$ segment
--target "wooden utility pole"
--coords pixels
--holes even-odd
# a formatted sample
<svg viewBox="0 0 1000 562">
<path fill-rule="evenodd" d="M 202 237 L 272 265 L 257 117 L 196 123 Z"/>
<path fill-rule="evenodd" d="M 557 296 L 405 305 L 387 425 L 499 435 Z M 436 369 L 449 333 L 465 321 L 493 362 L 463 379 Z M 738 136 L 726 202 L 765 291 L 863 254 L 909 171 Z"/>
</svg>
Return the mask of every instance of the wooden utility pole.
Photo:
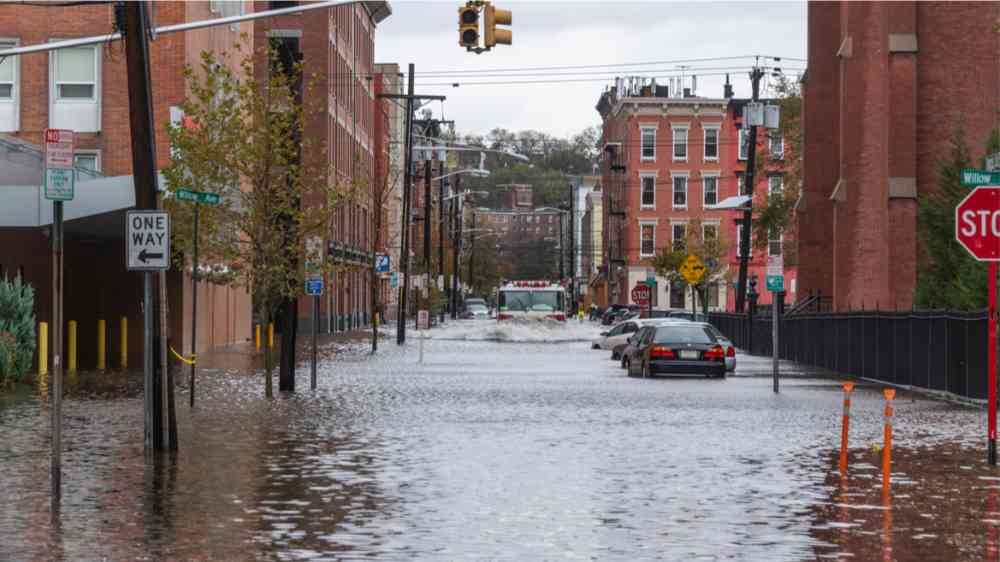
<svg viewBox="0 0 1000 562">
<path fill-rule="evenodd" d="M 740 249 L 740 261 L 736 301 L 736 312 L 741 314 L 744 310 L 744 306 L 747 290 L 748 262 L 749 261 L 752 231 L 752 206 L 754 191 L 756 163 L 757 125 L 751 125 L 747 136 L 749 144 L 745 186 L 746 195 L 750 198 L 745 208 L 741 222 L 743 237 L 738 241 Z M 759 89 L 760 81 L 763 76 L 763 70 L 755 66 L 751 72 L 750 76 L 752 84 L 752 102 L 759 102 Z M 748 121 L 744 115 L 744 123 Z"/>
</svg>

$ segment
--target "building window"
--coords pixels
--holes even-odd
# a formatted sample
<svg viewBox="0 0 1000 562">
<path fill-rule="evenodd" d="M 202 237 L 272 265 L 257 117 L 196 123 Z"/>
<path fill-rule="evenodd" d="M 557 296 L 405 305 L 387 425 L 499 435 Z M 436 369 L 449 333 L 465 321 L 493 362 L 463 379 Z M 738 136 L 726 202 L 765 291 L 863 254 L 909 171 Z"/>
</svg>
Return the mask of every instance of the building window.
<svg viewBox="0 0 1000 562">
<path fill-rule="evenodd" d="M 772 134 L 769 139 L 769 151 L 773 159 L 782 159 L 784 154 L 784 148 L 783 137 L 779 134 Z"/>
<path fill-rule="evenodd" d="M 673 176 L 673 208 L 687 208 L 687 187 L 688 178 L 685 176 Z"/>
<path fill-rule="evenodd" d="M 641 156 L 642 160 L 655 160 L 656 150 L 655 152 L 656 138 L 656 128 L 641 128 Z"/>
<path fill-rule="evenodd" d="M 779 256 L 782 254 L 783 244 L 783 235 L 779 229 L 772 229 L 769 231 L 768 248 L 768 256 Z"/>
<path fill-rule="evenodd" d="M 705 175 L 703 178 L 703 197 L 705 206 L 716 205 L 718 202 L 718 176 L 713 176 Z"/>
<path fill-rule="evenodd" d="M 670 308 L 675 309 L 685 309 L 685 295 L 686 289 L 682 286 L 680 282 L 676 281 L 670 283 L 670 295 L 669 299 L 670 303 Z"/>
<path fill-rule="evenodd" d="M 675 128 L 673 131 L 673 159 L 676 161 L 687 161 L 687 151 L 688 129 L 684 128 Z"/>
<path fill-rule="evenodd" d="M 687 235 L 687 223 L 672 223 L 671 227 L 672 241 L 672 249 L 675 251 L 683 251 L 686 249 Z"/>
<path fill-rule="evenodd" d="M 718 160 L 718 149 L 719 129 L 715 128 L 705 128 L 705 137 L 704 158 L 707 160 Z"/>
<path fill-rule="evenodd" d="M 649 223 L 640 223 L 640 228 L 641 244 L 640 253 L 642 257 L 652 257 L 655 253 L 655 224 Z"/>
<path fill-rule="evenodd" d="M 71 129 L 77 132 L 99 132 L 101 128 L 100 60 L 98 47 L 76 47 L 50 51 L 50 97 L 49 128 Z"/>
<path fill-rule="evenodd" d="M 744 229 L 743 224 L 738 224 L 737 227 L 737 244 L 736 253 L 737 257 L 742 257 L 742 251 L 744 235 Z M 750 247 L 749 258 L 752 258 L 752 237 L 750 243 Z"/>
<path fill-rule="evenodd" d="M 96 178 L 100 169 L 100 154 L 96 151 L 79 151 L 74 154 L 74 174 L 77 181 L 82 181 Z"/>
<path fill-rule="evenodd" d="M 704 241 L 715 240 L 718 238 L 718 224 L 712 223 L 702 223 L 702 238 Z"/>
<path fill-rule="evenodd" d="M 655 192 L 656 176 L 641 176 L 641 185 L 642 189 L 641 194 L 641 206 L 644 208 L 655 208 Z"/>
<path fill-rule="evenodd" d="M 270 6 L 270 9 L 278 9 L 294 7 L 298 6 L 299 2 L 297 1 L 281 1 L 273 0 L 269 2 Z"/>
<path fill-rule="evenodd" d="M 739 154 L 738 158 L 741 160 L 745 160 L 748 158 L 749 148 L 749 144 L 747 140 L 748 136 L 748 130 L 743 128 L 739 129 L 738 141 L 739 145 Z"/>
<path fill-rule="evenodd" d="M 780 176 L 770 176 L 768 179 L 769 183 L 768 190 L 768 195 L 780 194 L 783 189 L 783 178 Z"/>
<path fill-rule="evenodd" d="M 9 56 L 0 61 L 0 131 L 7 132 L 16 132 L 19 127 L 19 103 L 18 82 L 19 56 Z M 0 40 L 0 49 L 14 48 L 18 45 L 18 40 Z"/>
<path fill-rule="evenodd" d="M 746 188 L 745 175 L 741 172 L 736 172 L 737 184 L 737 193 L 740 195 L 746 195 L 747 193 Z"/>
</svg>

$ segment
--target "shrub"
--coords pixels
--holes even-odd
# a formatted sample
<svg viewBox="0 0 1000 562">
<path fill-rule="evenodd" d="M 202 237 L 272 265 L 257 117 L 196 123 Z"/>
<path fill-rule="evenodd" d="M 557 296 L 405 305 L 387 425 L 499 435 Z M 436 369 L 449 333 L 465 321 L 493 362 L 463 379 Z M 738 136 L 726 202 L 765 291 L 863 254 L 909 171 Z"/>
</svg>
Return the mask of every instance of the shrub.
<svg viewBox="0 0 1000 562">
<path fill-rule="evenodd" d="M 18 277 L 12 282 L 5 279 L 0 280 L 0 387 L 4 387 L 22 378 L 30 369 L 33 363 L 36 341 L 35 333 L 34 292 L 33 288 Z"/>
</svg>

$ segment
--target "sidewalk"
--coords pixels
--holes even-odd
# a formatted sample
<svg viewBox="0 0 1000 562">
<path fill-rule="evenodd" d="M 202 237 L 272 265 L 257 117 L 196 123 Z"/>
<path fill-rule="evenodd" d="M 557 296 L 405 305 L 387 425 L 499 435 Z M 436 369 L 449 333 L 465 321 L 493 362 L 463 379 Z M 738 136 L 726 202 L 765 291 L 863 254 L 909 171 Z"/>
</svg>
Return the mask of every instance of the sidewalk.
<svg viewBox="0 0 1000 562">
<path fill-rule="evenodd" d="M 264 367 L 264 345 L 266 345 L 266 335 L 263 335 L 261 350 L 255 349 L 254 341 L 216 348 L 202 354 L 198 362 L 199 369 L 251 370 Z M 351 331 L 317 335 L 318 355 L 325 358 L 335 357 L 346 352 L 355 353 L 370 350 L 372 332 L 368 330 L 355 330 Z M 310 357 L 312 346 L 311 334 L 299 332 L 297 339 L 296 359 L 299 364 Z M 275 334 L 272 352 L 272 360 L 276 369 L 281 343 L 280 335 Z M 386 340 L 385 334 L 380 331 L 379 344 L 382 345 Z M 174 361 L 171 366 L 180 362 Z"/>
</svg>

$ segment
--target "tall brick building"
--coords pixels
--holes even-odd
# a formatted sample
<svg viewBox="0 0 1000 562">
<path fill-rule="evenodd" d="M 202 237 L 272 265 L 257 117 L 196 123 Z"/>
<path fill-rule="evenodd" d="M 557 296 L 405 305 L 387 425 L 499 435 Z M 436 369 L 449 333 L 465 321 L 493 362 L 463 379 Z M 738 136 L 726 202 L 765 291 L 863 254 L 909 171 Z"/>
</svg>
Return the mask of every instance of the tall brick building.
<svg viewBox="0 0 1000 562">
<path fill-rule="evenodd" d="M 937 162 L 949 152 L 949 137 L 958 124 L 963 128 L 974 158 L 979 157 L 990 130 L 997 126 L 1000 103 L 1000 37 L 994 28 L 1000 19 L 1000 4 L 963 2 L 810 2 L 808 9 L 808 72 L 803 84 L 805 149 L 803 193 L 798 205 L 800 290 L 832 295 L 835 307 L 843 309 L 878 306 L 909 308 L 913 302 L 921 250 L 917 220 L 918 198 L 935 189 Z"/>
</svg>

